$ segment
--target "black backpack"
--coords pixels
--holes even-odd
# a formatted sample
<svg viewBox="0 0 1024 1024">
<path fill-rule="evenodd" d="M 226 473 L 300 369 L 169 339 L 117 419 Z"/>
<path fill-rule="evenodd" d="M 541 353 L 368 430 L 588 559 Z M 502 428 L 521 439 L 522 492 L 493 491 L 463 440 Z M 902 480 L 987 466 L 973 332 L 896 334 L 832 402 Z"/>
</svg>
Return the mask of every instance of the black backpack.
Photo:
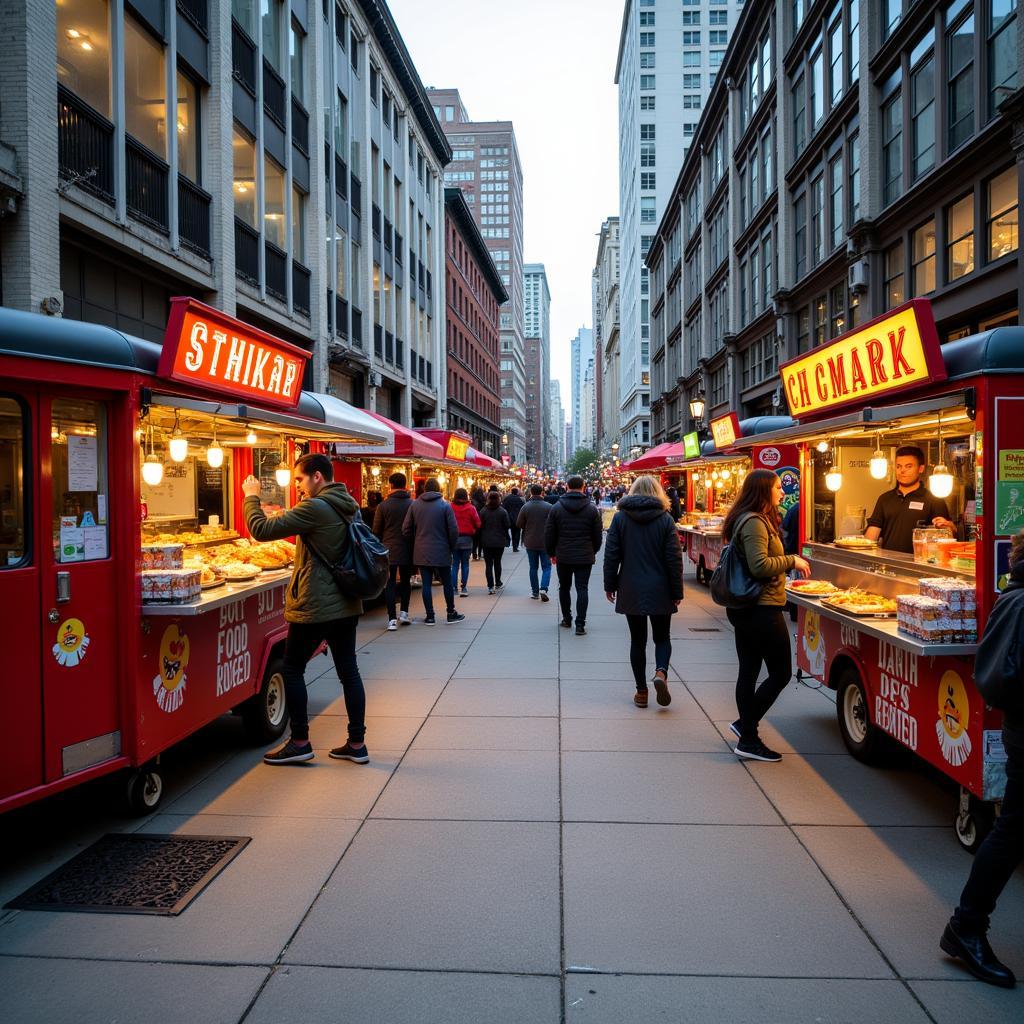
<svg viewBox="0 0 1024 1024">
<path fill-rule="evenodd" d="M 723 547 L 718 564 L 712 575 L 709 586 L 711 597 L 714 602 L 722 607 L 736 609 L 748 607 L 756 603 L 760 597 L 766 581 L 754 579 L 751 575 L 741 548 L 737 547 L 735 539 L 744 523 L 756 513 L 749 513 L 734 525 L 733 540 Z"/>
<path fill-rule="evenodd" d="M 303 537 L 304 542 L 316 558 L 328 569 L 342 595 L 351 599 L 371 600 L 379 596 L 386 586 L 389 574 L 389 551 L 358 515 L 351 518 L 341 517 L 348 527 L 345 543 L 338 561 L 332 564 L 321 555 L 307 537 Z"/>
<path fill-rule="evenodd" d="M 986 704 L 998 709 L 1024 715 L 1024 586 L 1005 593 L 996 600 L 988 619 L 975 659 L 975 684 Z"/>
</svg>

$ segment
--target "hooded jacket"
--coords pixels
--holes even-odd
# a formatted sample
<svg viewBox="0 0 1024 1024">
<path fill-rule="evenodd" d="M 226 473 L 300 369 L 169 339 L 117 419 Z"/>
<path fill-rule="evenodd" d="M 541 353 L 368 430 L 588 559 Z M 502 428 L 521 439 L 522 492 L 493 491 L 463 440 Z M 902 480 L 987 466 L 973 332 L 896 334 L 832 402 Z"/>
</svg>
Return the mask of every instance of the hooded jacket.
<svg viewBox="0 0 1024 1024">
<path fill-rule="evenodd" d="M 630 495 L 620 501 L 608 532 L 603 565 L 604 589 L 606 593 L 616 593 L 615 612 L 629 615 L 671 615 L 676 611 L 675 602 L 683 598 L 683 567 L 681 547 L 674 521 L 657 498 L 643 495 Z"/>
<path fill-rule="evenodd" d="M 523 531 L 522 542 L 526 549 L 540 552 L 545 551 L 545 526 L 552 507 L 541 494 L 528 499 L 517 516 L 516 525 Z"/>
<path fill-rule="evenodd" d="M 996 602 L 997 606 L 1002 602 L 1024 602 L 1024 561 L 1019 561 L 1011 567 L 1010 580 L 1005 589 Z M 1007 740 L 1016 745 L 1024 747 L 1024 716 L 1015 711 L 1003 711 L 1003 730 Z M 994 616 L 990 615 L 981 639 L 983 642 L 990 626 L 994 621 Z M 1021 635 L 1017 638 L 1018 644 L 1024 646 L 1024 628 L 1022 628 Z M 1020 679 L 1020 685 L 1024 688 L 1024 679 Z"/>
<path fill-rule="evenodd" d="M 525 501 L 520 494 L 510 494 L 504 497 L 501 504 L 508 514 L 510 522 L 514 527 L 517 523 L 517 518 L 521 509 L 525 506 Z"/>
<path fill-rule="evenodd" d="M 488 496 L 486 504 L 480 513 L 480 547 L 485 548 L 505 548 L 510 542 L 510 532 L 511 522 L 507 511 L 502 507 L 500 498 L 497 492 L 491 492 Z"/>
<path fill-rule="evenodd" d="M 375 511 L 372 527 L 374 533 L 389 551 L 389 561 L 391 565 L 410 565 L 412 561 L 412 550 L 411 545 L 403 533 L 403 526 L 406 514 L 413 501 L 408 490 L 400 489 L 391 492 Z"/>
<path fill-rule="evenodd" d="M 461 503 L 457 501 L 452 503 L 452 508 L 457 522 L 458 534 L 457 548 L 468 549 L 472 547 L 472 541 L 481 524 L 479 515 L 476 508 L 470 501 L 467 500 Z"/>
<path fill-rule="evenodd" d="M 549 556 L 566 565 L 594 564 L 602 543 L 602 522 L 599 510 L 582 491 L 570 491 L 560 497 L 552 507 L 545 525 L 545 548 Z"/>
<path fill-rule="evenodd" d="M 450 567 L 452 555 L 458 540 L 458 528 L 452 507 L 443 498 L 439 491 L 425 491 L 410 506 L 403 524 L 403 535 L 413 542 L 413 564 L 422 567 Z"/>
<path fill-rule="evenodd" d="M 296 549 L 292 578 L 286 592 L 285 621 L 302 624 L 325 622 L 360 615 L 363 610 L 361 601 L 343 596 L 328 569 L 307 549 L 306 538 L 310 539 L 322 557 L 332 563 L 339 559 L 347 537 L 348 525 L 343 516 L 350 518 L 359 514 L 359 507 L 344 484 L 327 484 L 315 497 L 304 499 L 293 508 L 270 518 L 264 513 L 258 496 L 245 497 L 244 508 L 247 526 L 252 539 L 262 542 L 295 537 Z"/>
</svg>

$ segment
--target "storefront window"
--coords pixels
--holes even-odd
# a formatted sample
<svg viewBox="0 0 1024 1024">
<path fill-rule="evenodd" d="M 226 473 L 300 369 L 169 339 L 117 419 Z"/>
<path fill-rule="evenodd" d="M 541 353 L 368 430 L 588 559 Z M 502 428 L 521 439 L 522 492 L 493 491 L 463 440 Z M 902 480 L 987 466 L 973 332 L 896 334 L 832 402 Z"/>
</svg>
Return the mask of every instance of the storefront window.
<svg viewBox="0 0 1024 1024">
<path fill-rule="evenodd" d="M 57 4 L 56 21 L 57 81 L 106 117 L 111 118 L 111 84 L 110 17 L 108 0 L 80 0 L 74 4 Z"/>
<path fill-rule="evenodd" d="M 158 42 L 131 17 L 125 17 L 125 129 L 132 137 L 163 159 L 167 157 L 165 51 L 163 45 Z"/>
<path fill-rule="evenodd" d="M 288 468 L 287 462 L 284 460 L 281 448 L 254 448 L 253 455 L 254 474 L 261 482 L 261 502 L 264 508 L 272 513 L 288 508 L 288 498 L 290 483 L 282 487 L 276 479 L 276 470 L 280 467 Z"/>
<path fill-rule="evenodd" d="M 195 183 L 200 184 L 199 149 L 200 132 L 198 87 L 193 80 L 179 71 L 177 75 L 177 122 L 178 168 L 179 172 Z"/>
<path fill-rule="evenodd" d="M 25 560 L 27 548 L 26 521 L 26 489 L 29 479 L 26 474 L 24 442 L 26 416 L 18 400 L 8 397 L 0 397 L 0 570 L 20 564 Z"/>
<path fill-rule="evenodd" d="M 1015 165 L 1011 167 L 987 183 L 987 235 L 988 259 L 992 261 L 1019 249 L 1019 212 L 1017 192 L 1017 171 Z"/>
<path fill-rule="evenodd" d="M 52 408 L 51 433 L 52 516 L 54 556 L 56 562 L 91 561 L 108 557 L 108 506 L 106 410 L 102 403 L 76 399 L 55 399 Z"/>
<path fill-rule="evenodd" d="M 936 289 L 936 253 L 935 222 L 933 218 L 913 232 L 912 243 L 913 283 L 914 296 L 926 295 Z"/>
<path fill-rule="evenodd" d="M 947 257 L 948 279 L 952 281 L 972 272 L 974 268 L 974 225 L 973 194 L 969 194 L 950 207 L 947 212 Z"/>
<path fill-rule="evenodd" d="M 264 231 L 266 239 L 283 250 L 287 247 L 285 196 L 285 170 L 267 156 L 264 161 Z"/>
<path fill-rule="evenodd" d="M 250 139 L 236 128 L 233 132 L 233 187 L 235 216 L 253 228 L 257 228 L 256 205 L 255 147 Z"/>
</svg>

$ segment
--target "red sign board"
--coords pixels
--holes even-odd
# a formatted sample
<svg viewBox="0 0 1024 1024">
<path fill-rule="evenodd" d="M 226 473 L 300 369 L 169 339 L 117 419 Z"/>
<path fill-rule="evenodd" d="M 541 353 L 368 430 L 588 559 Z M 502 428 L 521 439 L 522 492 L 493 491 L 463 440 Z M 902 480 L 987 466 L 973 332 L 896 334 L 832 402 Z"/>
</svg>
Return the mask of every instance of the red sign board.
<svg viewBox="0 0 1024 1024">
<path fill-rule="evenodd" d="M 726 416 L 711 420 L 710 427 L 715 446 L 719 450 L 723 450 L 733 444 L 742 435 L 736 413 L 730 413 Z"/>
<path fill-rule="evenodd" d="M 303 376 L 309 352 L 235 319 L 190 297 L 176 297 L 171 300 L 172 305 L 157 375 L 237 398 L 284 409 L 296 409 L 300 398 Z"/>
</svg>

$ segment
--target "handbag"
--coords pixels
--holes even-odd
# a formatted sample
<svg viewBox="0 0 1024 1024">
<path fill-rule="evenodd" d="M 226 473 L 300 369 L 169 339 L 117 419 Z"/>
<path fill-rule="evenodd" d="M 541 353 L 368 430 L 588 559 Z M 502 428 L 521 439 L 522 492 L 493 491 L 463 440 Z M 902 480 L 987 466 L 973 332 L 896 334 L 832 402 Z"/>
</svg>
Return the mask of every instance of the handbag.
<svg viewBox="0 0 1024 1024">
<path fill-rule="evenodd" d="M 735 539 L 723 547 L 718 564 L 712 575 L 709 586 L 712 601 L 722 607 L 736 609 L 748 607 L 756 603 L 760 597 L 766 581 L 754 579 L 751 575 L 741 548 L 736 547 Z M 745 521 L 758 513 L 748 513 L 735 527 L 733 535 L 735 538 Z"/>
<path fill-rule="evenodd" d="M 389 574 L 389 551 L 358 516 L 349 519 L 339 514 L 339 518 L 348 525 L 345 543 L 337 562 L 330 562 L 322 555 L 308 537 L 301 538 L 311 552 L 329 572 L 342 595 L 350 599 L 371 600 L 379 596 L 386 586 Z"/>
</svg>

